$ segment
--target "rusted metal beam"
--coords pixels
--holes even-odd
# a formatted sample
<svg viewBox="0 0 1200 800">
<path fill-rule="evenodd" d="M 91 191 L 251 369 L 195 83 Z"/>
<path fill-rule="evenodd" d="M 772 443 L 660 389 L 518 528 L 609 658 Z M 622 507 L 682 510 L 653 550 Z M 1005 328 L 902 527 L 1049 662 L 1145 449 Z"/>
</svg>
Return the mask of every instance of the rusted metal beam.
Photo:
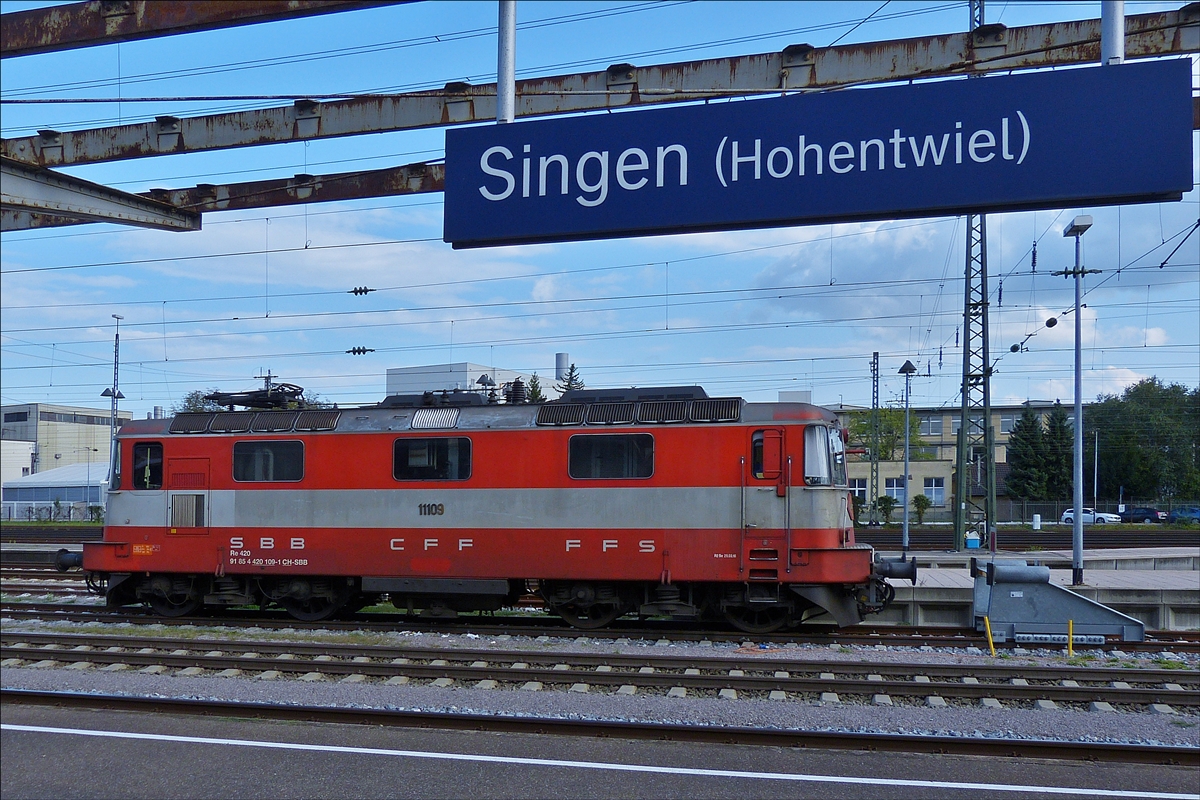
<svg viewBox="0 0 1200 800">
<path fill-rule="evenodd" d="M 819 49 L 797 44 L 780 52 L 646 67 L 619 64 L 601 72 L 531 79 L 517 82 L 516 116 L 529 117 L 787 91 L 807 91 L 894 81 L 1097 62 L 1100 51 L 1100 19 L 1007 29 L 997 24 L 973 32 Z M 42 166 L 70 165 L 468 123 L 494 119 L 496 111 L 495 86 L 454 83 L 439 91 L 362 97 L 326 102 L 299 99 L 291 106 L 187 118 L 159 117 L 153 122 L 71 132 L 41 131 L 38 136 L 2 140 L 2 155 Z M 1200 51 L 1200 4 L 1191 4 L 1180 11 L 1127 16 L 1126 58 L 1130 59 Z"/>
<path fill-rule="evenodd" d="M 290 205 L 383 197 L 444 191 L 444 164 L 415 163 L 383 169 L 324 175 L 299 174 L 291 178 L 265 180 L 223 185 L 201 184 L 191 188 L 157 189 L 135 195 L 185 214 L 277 207 Z M 56 227 L 87 223 L 99 220 L 66 217 L 26 212 L 10 214 L 6 213 L 5 230 Z"/>
<path fill-rule="evenodd" d="M 414 0 L 208 0 L 204 2 L 167 2 L 163 0 L 92 0 L 85 2 L 0 14 L 0 57 L 6 58 L 193 32 L 407 2 Z"/>
<path fill-rule="evenodd" d="M 60 219 L 70 224 L 77 222 L 111 222 L 158 229 L 179 231 L 200 230 L 202 215 L 192 210 L 177 208 L 166 202 L 120 191 L 71 176 L 0 158 L 1 187 L 0 194 L 0 230 L 17 230 L 29 228 L 34 218 L 49 220 Z"/>
</svg>

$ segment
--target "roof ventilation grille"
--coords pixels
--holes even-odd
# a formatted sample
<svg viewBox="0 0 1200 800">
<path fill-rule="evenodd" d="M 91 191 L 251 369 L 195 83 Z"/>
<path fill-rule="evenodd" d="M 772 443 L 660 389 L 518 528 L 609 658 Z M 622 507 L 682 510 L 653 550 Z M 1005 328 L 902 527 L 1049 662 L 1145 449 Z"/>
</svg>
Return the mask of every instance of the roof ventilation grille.
<svg viewBox="0 0 1200 800">
<path fill-rule="evenodd" d="M 277 432 L 290 431 L 300 415 L 299 411 L 263 411 L 256 414 L 251 426 L 252 432 Z"/>
<path fill-rule="evenodd" d="M 587 424 L 594 425 L 628 424 L 633 422 L 635 408 L 633 403 L 618 402 L 614 403 L 597 402 L 588 407 L 586 418 Z"/>
<path fill-rule="evenodd" d="M 201 433 L 208 430 L 210 420 L 214 417 L 212 413 L 183 413 L 177 415 L 173 418 L 169 429 L 170 433 Z"/>
<path fill-rule="evenodd" d="M 697 400 L 692 402 L 690 413 L 690 420 L 694 422 L 736 422 L 740 419 L 741 398 L 714 398 L 705 400 Z"/>
<path fill-rule="evenodd" d="M 638 407 L 637 421 L 641 423 L 672 423 L 683 422 L 686 418 L 687 402 L 680 400 L 672 401 L 643 401 Z"/>
<path fill-rule="evenodd" d="M 581 425 L 586 407 L 581 404 L 555 404 L 543 405 L 539 407 L 536 420 L 536 425 L 547 426 Z"/>
</svg>

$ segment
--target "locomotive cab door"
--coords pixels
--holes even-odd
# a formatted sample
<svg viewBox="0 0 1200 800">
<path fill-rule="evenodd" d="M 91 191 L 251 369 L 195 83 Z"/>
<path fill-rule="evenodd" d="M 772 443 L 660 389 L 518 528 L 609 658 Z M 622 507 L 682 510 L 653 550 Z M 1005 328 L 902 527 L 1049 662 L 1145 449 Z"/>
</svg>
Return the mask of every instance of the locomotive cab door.
<svg viewBox="0 0 1200 800">
<path fill-rule="evenodd" d="M 167 467 L 168 508 L 167 531 L 173 535 L 207 535 L 210 531 L 209 458 L 170 458 Z"/>
<path fill-rule="evenodd" d="M 743 483 L 743 517 L 741 551 L 742 573 L 750 580 L 779 580 L 782 557 L 786 551 L 786 538 L 788 525 L 788 491 L 790 464 L 786 454 L 785 431 L 781 427 L 753 430 L 750 440 L 750 452 Z"/>
</svg>

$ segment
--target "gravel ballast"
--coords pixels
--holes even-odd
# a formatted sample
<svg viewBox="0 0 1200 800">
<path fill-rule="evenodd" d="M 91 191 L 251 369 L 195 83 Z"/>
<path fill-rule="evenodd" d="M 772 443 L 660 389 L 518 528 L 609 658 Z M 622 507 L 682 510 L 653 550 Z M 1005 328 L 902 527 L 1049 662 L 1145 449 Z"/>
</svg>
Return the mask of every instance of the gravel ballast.
<svg viewBox="0 0 1200 800">
<path fill-rule="evenodd" d="M 590 691 L 568 691 L 570 684 L 541 686 L 539 691 L 521 690 L 521 682 L 481 690 L 463 682 L 439 686 L 427 682 L 387 683 L 374 679 L 343 683 L 332 677 L 305 680 L 285 675 L 265 681 L 249 671 L 235 676 L 151 674 L 134 671 L 72 670 L 64 666 L 52 668 L 6 667 L 0 670 L 0 682 L 5 688 L 274 703 L 557 718 L 766 727 L 802 730 L 924 734 L 975 737 L 1110 742 L 1200 747 L 1200 714 L 1154 714 L 1145 709 L 1100 712 L 1071 708 L 989 708 L 952 702 L 945 706 L 911 703 L 896 697 L 894 704 L 873 704 L 873 697 L 841 698 L 837 703 L 745 693 L 734 699 L 642 690 L 620 695 L 615 687 L 592 686 Z M 180 636 L 229 645 L 246 639 L 307 642 L 320 641 L 419 647 L 537 651 L 549 653 L 603 653 L 708 658 L 730 656 L 817 662 L 853 659 L 864 663 L 1062 665 L 1067 661 L 1059 651 L 1041 650 L 1003 660 L 954 648 L 783 646 L 593 639 L 582 636 L 524 638 L 486 635 L 403 632 L 376 634 L 221 628 L 137 626 L 137 635 Z M 1180 667 L 1181 678 L 1192 678 L 1200 663 L 1196 655 L 1157 654 L 1147 657 L 1107 653 L 1074 666 Z M 130 635 L 120 626 L 3 621 L 6 632 L 26 630 Z M 586 682 L 586 673 L 573 672 L 574 680 Z"/>
</svg>

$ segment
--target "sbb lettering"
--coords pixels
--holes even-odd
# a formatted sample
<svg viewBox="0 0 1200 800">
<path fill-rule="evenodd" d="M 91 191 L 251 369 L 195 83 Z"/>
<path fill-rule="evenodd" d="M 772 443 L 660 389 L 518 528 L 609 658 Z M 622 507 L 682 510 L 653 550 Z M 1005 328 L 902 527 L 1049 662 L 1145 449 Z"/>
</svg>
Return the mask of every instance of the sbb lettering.
<svg viewBox="0 0 1200 800">
<path fill-rule="evenodd" d="M 261 537 L 260 540 L 260 549 L 274 549 L 274 538 L 270 537 Z"/>
<path fill-rule="evenodd" d="M 458 549 L 460 552 L 465 549 L 473 547 L 473 539 L 460 539 L 458 542 Z"/>
<path fill-rule="evenodd" d="M 432 548 L 436 548 L 438 545 L 438 539 L 424 539 L 424 549 L 428 550 Z"/>
<path fill-rule="evenodd" d="M 618 540 L 604 540 L 602 543 L 602 552 L 606 552 L 611 549 L 617 549 L 618 545 Z"/>
<path fill-rule="evenodd" d="M 290 549 L 295 550 L 300 550 L 305 549 L 305 539 L 297 537 L 295 538 L 291 538 L 290 543 Z"/>
<path fill-rule="evenodd" d="M 655 552 L 656 546 L 654 540 L 643 540 L 639 542 L 639 552 L 644 553 L 651 553 Z"/>
<path fill-rule="evenodd" d="M 230 549 L 240 549 L 244 547 L 244 537 L 230 537 Z"/>
<path fill-rule="evenodd" d="M 391 539 L 389 545 L 391 550 L 396 551 L 404 551 L 404 538 L 395 538 Z"/>
</svg>

